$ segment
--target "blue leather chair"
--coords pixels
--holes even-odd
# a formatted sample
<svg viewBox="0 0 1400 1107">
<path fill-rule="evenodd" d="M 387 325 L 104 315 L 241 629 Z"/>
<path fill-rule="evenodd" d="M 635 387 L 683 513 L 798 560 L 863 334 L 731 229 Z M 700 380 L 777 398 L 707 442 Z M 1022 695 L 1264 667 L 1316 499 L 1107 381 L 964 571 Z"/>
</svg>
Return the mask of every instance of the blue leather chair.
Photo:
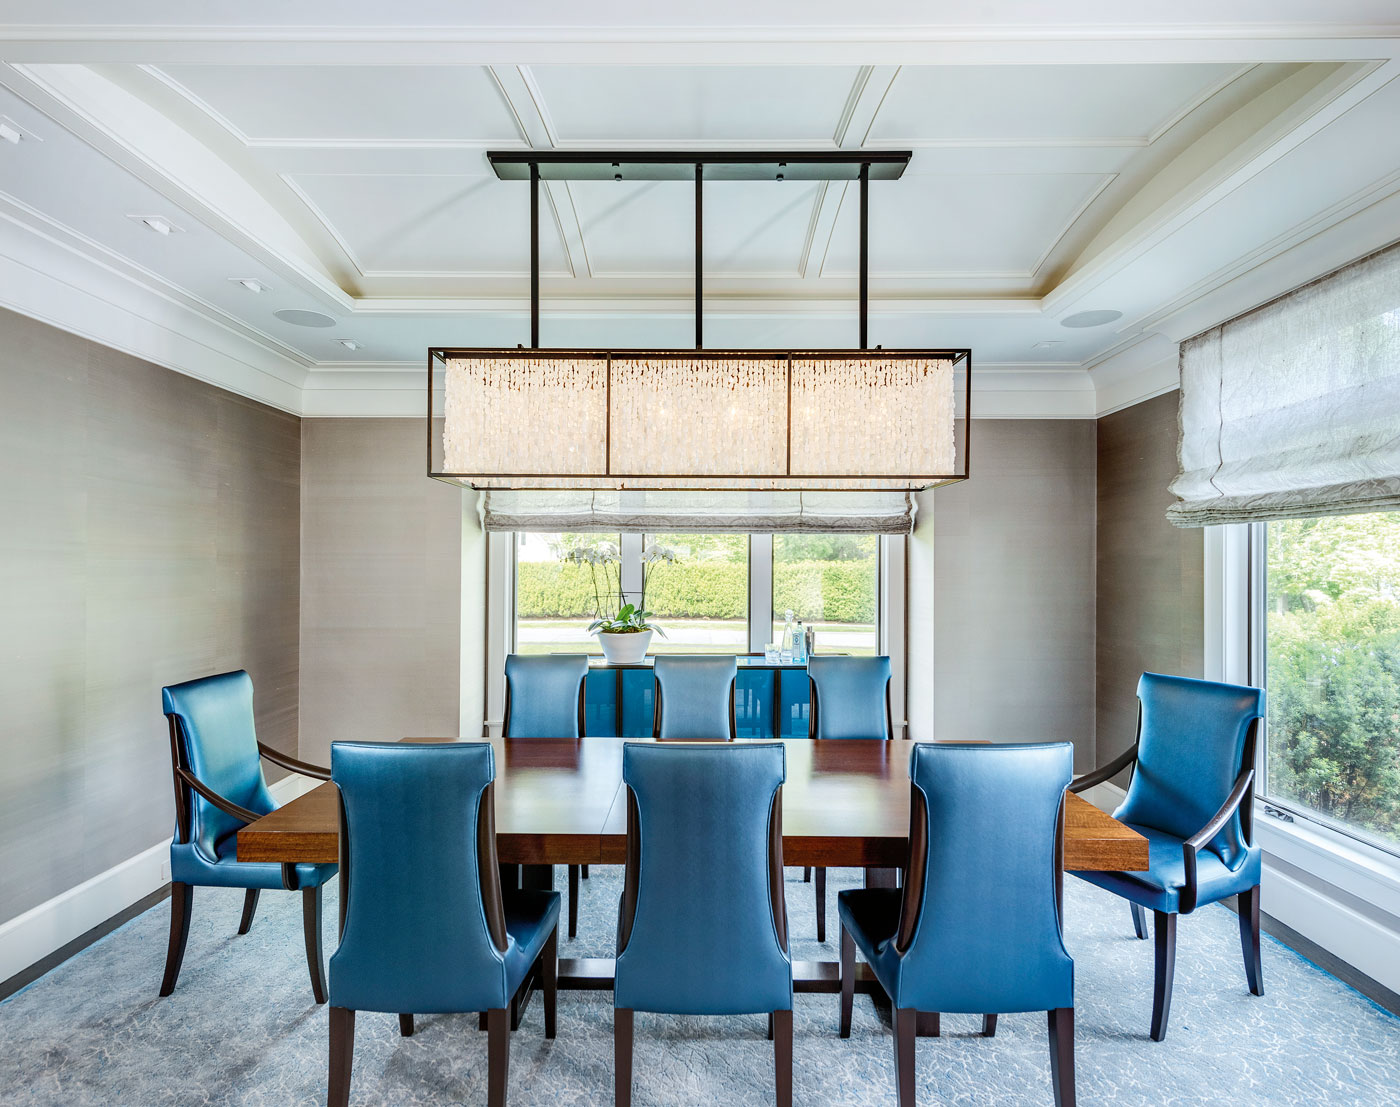
<svg viewBox="0 0 1400 1107">
<path fill-rule="evenodd" d="M 662 739 L 696 740 L 733 739 L 735 735 L 734 700 L 737 661 L 734 656 L 660 656 L 655 659 L 654 737 Z"/>
<path fill-rule="evenodd" d="M 786 776 L 782 744 L 662 746 L 634 744 L 624 747 L 623 774 L 628 799 L 627 850 L 615 972 L 615 1102 L 620 1107 L 631 1103 L 634 1011 L 719 1015 L 768 1012 L 775 1048 L 777 1104 L 790 1107 L 792 1088 L 792 977 L 782 876 L 781 786 Z"/>
<path fill-rule="evenodd" d="M 809 681 L 809 737 L 816 739 L 892 739 L 893 731 L 889 695 L 891 668 L 888 656 L 858 657 L 815 655 L 806 662 Z M 817 867 L 815 892 L 817 941 L 824 942 L 826 926 L 826 869 Z"/>
<path fill-rule="evenodd" d="M 1137 937 L 1147 938 L 1145 910 L 1153 910 L 1155 942 L 1154 1000 L 1150 1037 L 1156 1042 L 1165 1039 L 1173 986 L 1177 917 L 1233 895 L 1238 897 L 1238 917 L 1249 992 L 1263 995 L 1260 934 L 1261 851 L 1252 842 L 1255 747 L 1264 708 L 1264 692 L 1256 688 L 1144 672 L 1138 683 L 1139 716 L 1137 742 L 1107 765 L 1076 780 L 1072 789 L 1077 792 L 1108 780 L 1124 769 L 1133 769 L 1128 792 L 1114 816 L 1148 838 L 1150 868 L 1144 872 L 1083 872 L 1075 874 L 1130 901 Z"/>
<path fill-rule="evenodd" d="M 522 655 L 510 654 L 505 663 L 506 689 L 502 731 L 504 737 L 581 737 L 584 732 L 584 692 L 588 668 L 587 654 Z M 569 865 L 567 869 L 569 893 L 568 938 L 576 938 L 580 893 L 580 877 L 588 877 L 587 866 Z"/>
<path fill-rule="evenodd" d="M 188 939 L 194 886 L 245 889 L 244 906 L 238 934 L 246 934 L 251 927 L 261 889 L 284 889 L 302 892 L 304 942 L 315 1002 L 327 1002 L 321 945 L 322 885 L 337 871 L 334 865 L 247 863 L 237 861 L 237 830 L 276 809 L 263 777 L 261 757 L 297 773 L 328 780 L 327 770 L 291 758 L 257 741 L 254 716 L 252 680 L 241 670 L 167 686 L 162 690 L 163 710 L 169 722 L 176 819 L 171 849 L 171 930 L 160 996 L 169 996 L 177 983 Z"/>
<path fill-rule="evenodd" d="M 403 1036 L 413 1034 L 413 1013 L 485 1012 L 488 1035 L 488 1105 L 505 1105 L 509 1049 L 509 1004 L 532 965 L 541 964 L 546 1038 L 555 1037 L 559 895 L 555 891 L 502 891 L 497 859 L 493 801 L 494 757 L 489 743 L 333 743 L 331 772 L 340 798 L 340 944 L 330 960 L 329 1106 L 345 1107 L 349 1100 L 356 1011 L 397 1012 Z"/>
<path fill-rule="evenodd" d="M 868 889 L 841 892 L 837 899 L 841 930 L 841 1038 L 849 1037 L 854 993 L 855 952 L 858 947 L 892 1002 L 897 1093 L 900 1107 L 915 1104 L 915 1045 L 919 1012 L 983 1013 L 985 1035 L 994 1035 L 997 1013 L 1048 1011 L 1052 1077 L 1057 1107 L 1073 1107 L 1075 1100 L 1073 1040 L 1074 972 L 1062 938 L 1063 825 L 1065 790 L 1072 777 L 1073 751 L 1069 743 L 1009 745 L 959 744 L 916 744 L 911 757 L 911 821 L 909 858 L 903 890 Z"/>
</svg>

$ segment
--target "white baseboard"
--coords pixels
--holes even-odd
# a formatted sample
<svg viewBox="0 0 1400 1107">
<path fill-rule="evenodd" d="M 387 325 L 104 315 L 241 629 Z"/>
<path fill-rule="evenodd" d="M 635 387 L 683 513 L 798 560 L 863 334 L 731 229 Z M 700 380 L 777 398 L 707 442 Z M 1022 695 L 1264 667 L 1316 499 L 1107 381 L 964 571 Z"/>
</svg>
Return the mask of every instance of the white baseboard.
<svg viewBox="0 0 1400 1107">
<path fill-rule="evenodd" d="M 7 980 L 38 962 L 95 927 L 109 920 L 169 882 L 169 838 L 0 925 L 0 981 Z M 320 783 L 294 774 L 268 786 L 275 801 L 282 805 Z"/>
</svg>

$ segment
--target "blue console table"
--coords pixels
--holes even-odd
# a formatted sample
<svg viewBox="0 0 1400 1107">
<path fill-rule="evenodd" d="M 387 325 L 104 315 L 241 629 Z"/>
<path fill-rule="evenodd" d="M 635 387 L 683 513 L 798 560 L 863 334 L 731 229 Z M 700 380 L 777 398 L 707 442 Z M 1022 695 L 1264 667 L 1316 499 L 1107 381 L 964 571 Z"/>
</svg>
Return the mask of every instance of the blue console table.
<svg viewBox="0 0 1400 1107">
<path fill-rule="evenodd" d="M 805 664 L 768 663 L 762 656 L 739 656 L 735 693 L 735 718 L 737 737 L 745 739 L 802 738 L 808 737 L 809 687 Z M 636 665 L 611 666 L 601 659 L 591 660 L 585 690 L 585 733 L 593 736 L 650 737 L 653 729 L 654 701 L 654 680 L 651 670 L 651 659 Z"/>
</svg>

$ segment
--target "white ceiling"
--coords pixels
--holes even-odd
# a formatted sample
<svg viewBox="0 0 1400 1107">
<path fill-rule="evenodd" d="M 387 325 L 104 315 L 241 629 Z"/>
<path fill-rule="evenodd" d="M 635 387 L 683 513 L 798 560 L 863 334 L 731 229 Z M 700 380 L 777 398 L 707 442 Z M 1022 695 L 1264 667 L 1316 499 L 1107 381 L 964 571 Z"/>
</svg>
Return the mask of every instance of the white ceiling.
<svg viewBox="0 0 1400 1107">
<path fill-rule="evenodd" d="M 484 153 L 493 148 L 911 148 L 904 179 L 870 185 L 871 341 L 891 346 L 972 346 L 984 413 L 1090 416 L 1170 385 L 1175 341 L 1400 235 L 1400 20 L 1393 0 L 1179 2 L 1126 28 L 1119 3 L 1065 0 L 1050 27 L 1031 0 L 941 4 L 936 28 L 924 3 L 806 4 L 805 25 L 782 24 L 787 7 L 764 1 L 709 4 L 704 28 L 634 3 L 532 4 L 533 26 L 512 26 L 510 7 L 402 1 L 385 27 L 383 3 L 301 3 L 293 26 L 284 5 L 255 0 L 203 27 L 184 4 L 126 2 L 118 26 L 105 3 L 8 1 L 0 23 L 0 113 L 27 134 L 19 144 L 0 143 L 0 303 L 305 414 L 418 414 L 424 349 L 431 344 L 505 344 L 527 341 L 528 186 L 495 179 Z M 706 344 L 713 346 L 844 346 L 856 341 L 857 190 L 842 183 L 732 182 L 707 185 L 705 203 Z M 689 184 L 621 181 L 546 185 L 541 225 L 545 345 L 691 345 L 694 190 Z M 1120 321 L 1084 331 L 1060 326 L 1066 315 L 1103 307 L 1123 312 Z M 324 312 L 336 325 L 307 330 L 275 318 L 284 307 Z M 180 229 L 161 237 L 130 216 L 160 215 Z M 235 279 L 258 278 L 268 291 L 249 293 Z"/>
</svg>

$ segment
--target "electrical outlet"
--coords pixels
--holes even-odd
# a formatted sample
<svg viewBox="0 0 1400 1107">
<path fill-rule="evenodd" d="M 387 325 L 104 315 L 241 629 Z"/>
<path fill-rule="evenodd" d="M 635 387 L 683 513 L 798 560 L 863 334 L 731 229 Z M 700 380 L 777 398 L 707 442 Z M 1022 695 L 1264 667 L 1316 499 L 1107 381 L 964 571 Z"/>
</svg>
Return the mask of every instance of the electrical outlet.
<svg viewBox="0 0 1400 1107">
<path fill-rule="evenodd" d="M 171 875 L 170 864 L 168 860 L 163 860 L 160 865 L 160 878 L 162 883 L 167 883 L 171 881 Z"/>
</svg>

